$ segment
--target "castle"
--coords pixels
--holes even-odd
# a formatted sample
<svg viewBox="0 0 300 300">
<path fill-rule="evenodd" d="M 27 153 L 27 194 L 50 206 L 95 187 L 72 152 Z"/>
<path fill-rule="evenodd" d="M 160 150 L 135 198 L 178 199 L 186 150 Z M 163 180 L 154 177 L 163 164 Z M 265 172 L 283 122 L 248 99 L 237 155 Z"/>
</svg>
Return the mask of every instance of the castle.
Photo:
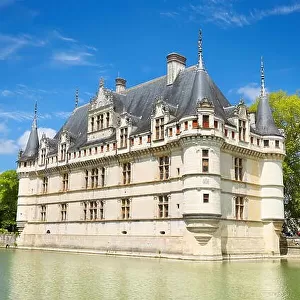
<svg viewBox="0 0 300 300">
<path fill-rule="evenodd" d="M 202 51 L 202 36 L 200 31 L 198 43 L 198 62 L 196 66 L 186 67 L 186 57 L 173 52 L 167 56 L 167 71 L 166 75 L 130 88 L 126 88 L 126 80 L 117 77 L 115 91 L 108 90 L 101 79 L 97 93 L 90 103 L 78 107 L 78 92 L 74 111 L 53 139 L 48 138 L 44 135 L 38 140 L 36 109 L 29 139 L 25 151 L 19 154 L 17 171 L 20 178 L 17 219 L 20 235 L 18 239 L 18 246 L 30 247 L 78 249 L 113 254 L 168 257 L 201 260 L 220 260 L 235 257 L 267 257 L 279 254 L 279 236 L 284 216 L 282 163 L 285 152 L 283 133 L 275 126 L 265 88 L 264 67 L 261 61 L 261 90 L 257 114 L 249 114 L 243 101 L 236 105 L 231 105 L 210 77 L 204 66 Z"/>
</svg>

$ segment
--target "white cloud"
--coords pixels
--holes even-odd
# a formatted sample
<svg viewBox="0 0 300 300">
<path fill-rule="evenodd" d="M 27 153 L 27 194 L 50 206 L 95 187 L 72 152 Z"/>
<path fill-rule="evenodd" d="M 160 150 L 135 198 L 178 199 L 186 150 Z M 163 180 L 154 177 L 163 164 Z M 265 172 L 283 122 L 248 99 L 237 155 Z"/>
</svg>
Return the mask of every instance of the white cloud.
<svg viewBox="0 0 300 300">
<path fill-rule="evenodd" d="M 63 41 L 75 43 L 78 41 L 74 39 L 73 38 L 64 36 L 59 32 L 56 30 L 54 30 L 53 33 L 54 36 L 59 39 Z"/>
<path fill-rule="evenodd" d="M 8 132 L 9 131 L 5 123 L 0 123 L 0 134 L 4 134 Z"/>
<path fill-rule="evenodd" d="M 18 147 L 15 142 L 16 141 L 12 140 L 8 139 L 9 140 L 4 139 L 0 139 L 0 154 L 11 154 L 15 153 L 18 149 Z"/>
<path fill-rule="evenodd" d="M 67 65 L 73 66 L 88 65 L 94 65 L 87 59 L 95 55 L 92 54 L 87 52 L 83 52 L 79 51 L 78 52 L 74 51 L 71 51 L 67 52 L 55 52 L 52 58 L 55 62 L 60 63 Z"/>
<path fill-rule="evenodd" d="M 25 131 L 20 137 L 17 141 L 17 143 L 16 143 L 18 147 L 17 148 L 19 149 L 23 149 L 23 151 L 26 147 L 27 143 L 30 133 L 30 131 Z M 57 131 L 51 128 L 38 128 L 38 133 L 39 139 L 41 138 L 43 133 L 45 133 L 47 138 L 52 138 L 55 136 L 56 132 Z"/>
<path fill-rule="evenodd" d="M 256 83 L 250 83 L 246 85 L 242 87 L 241 87 L 236 90 L 237 94 L 242 95 L 243 98 L 248 101 L 245 102 L 253 102 L 255 101 L 258 96 L 259 98 L 260 92 L 260 86 Z"/>
</svg>

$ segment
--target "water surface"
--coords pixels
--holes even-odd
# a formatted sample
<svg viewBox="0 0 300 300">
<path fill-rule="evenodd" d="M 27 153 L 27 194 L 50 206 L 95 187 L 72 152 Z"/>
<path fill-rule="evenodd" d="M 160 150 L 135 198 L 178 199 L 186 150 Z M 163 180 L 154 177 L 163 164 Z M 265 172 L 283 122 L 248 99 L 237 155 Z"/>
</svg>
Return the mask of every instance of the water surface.
<svg viewBox="0 0 300 300">
<path fill-rule="evenodd" d="M 125 257 L 112 257 L 106 256 L 55 252 L 0 249 L 0 300 L 14 300 L 99 299 L 136 299 L 140 300 L 155 299 L 159 300 L 166 299 L 211 299 L 235 299 L 250 300 L 263 299 L 271 300 L 292 299 L 300 299 L 300 261 L 293 260 L 286 262 L 272 261 L 234 262 L 229 263 L 211 262 L 193 262 Z"/>
</svg>

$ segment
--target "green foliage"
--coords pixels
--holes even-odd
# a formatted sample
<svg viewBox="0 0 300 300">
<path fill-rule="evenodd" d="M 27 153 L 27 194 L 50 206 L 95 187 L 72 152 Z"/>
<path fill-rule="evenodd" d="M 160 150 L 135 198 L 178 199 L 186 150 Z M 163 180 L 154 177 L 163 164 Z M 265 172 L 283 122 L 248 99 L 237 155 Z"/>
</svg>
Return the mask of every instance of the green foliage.
<svg viewBox="0 0 300 300">
<path fill-rule="evenodd" d="M 18 187 L 18 178 L 17 174 L 15 170 L 9 170 L 0 174 L 0 227 L 7 230 L 11 232 L 16 231 L 16 215 L 17 209 Z"/>
<path fill-rule="evenodd" d="M 289 95 L 285 92 L 279 91 L 270 94 L 269 99 L 270 105 L 273 111 L 274 120 L 278 128 L 284 129 L 285 137 L 286 156 L 283 163 L 284 189 L 285 197 L 288 201 L 286 209 L 290 217 L 299 218 L 300 216 L 300 98 L 299 94 Z M 254 112 L 257 110 L 258 100 L 249 109 L 250 112 Z"/>
</svg>

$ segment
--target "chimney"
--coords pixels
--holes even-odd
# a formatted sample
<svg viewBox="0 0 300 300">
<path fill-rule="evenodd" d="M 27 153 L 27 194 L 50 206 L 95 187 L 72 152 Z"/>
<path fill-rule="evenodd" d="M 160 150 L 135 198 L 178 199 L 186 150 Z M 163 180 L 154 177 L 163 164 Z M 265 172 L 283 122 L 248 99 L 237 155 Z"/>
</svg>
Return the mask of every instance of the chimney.
<svg viewBox="0 0 300 300">
<path fill-rule="evenodd" d="M 122 78 L 118 77 L 115 79 L 116 87 L 116 92 L 118 93 L 123 92 L 126 88 L 126 80 Z"/>
<path fill-rule="evenodd" d="M 177 53 L 171 53 L 167 55 L 167 85 L 173 84 L 177 76 L 181 70 L 185 69 L 186 63 L 186 58 L 183 56 Z"/>
</svg>

